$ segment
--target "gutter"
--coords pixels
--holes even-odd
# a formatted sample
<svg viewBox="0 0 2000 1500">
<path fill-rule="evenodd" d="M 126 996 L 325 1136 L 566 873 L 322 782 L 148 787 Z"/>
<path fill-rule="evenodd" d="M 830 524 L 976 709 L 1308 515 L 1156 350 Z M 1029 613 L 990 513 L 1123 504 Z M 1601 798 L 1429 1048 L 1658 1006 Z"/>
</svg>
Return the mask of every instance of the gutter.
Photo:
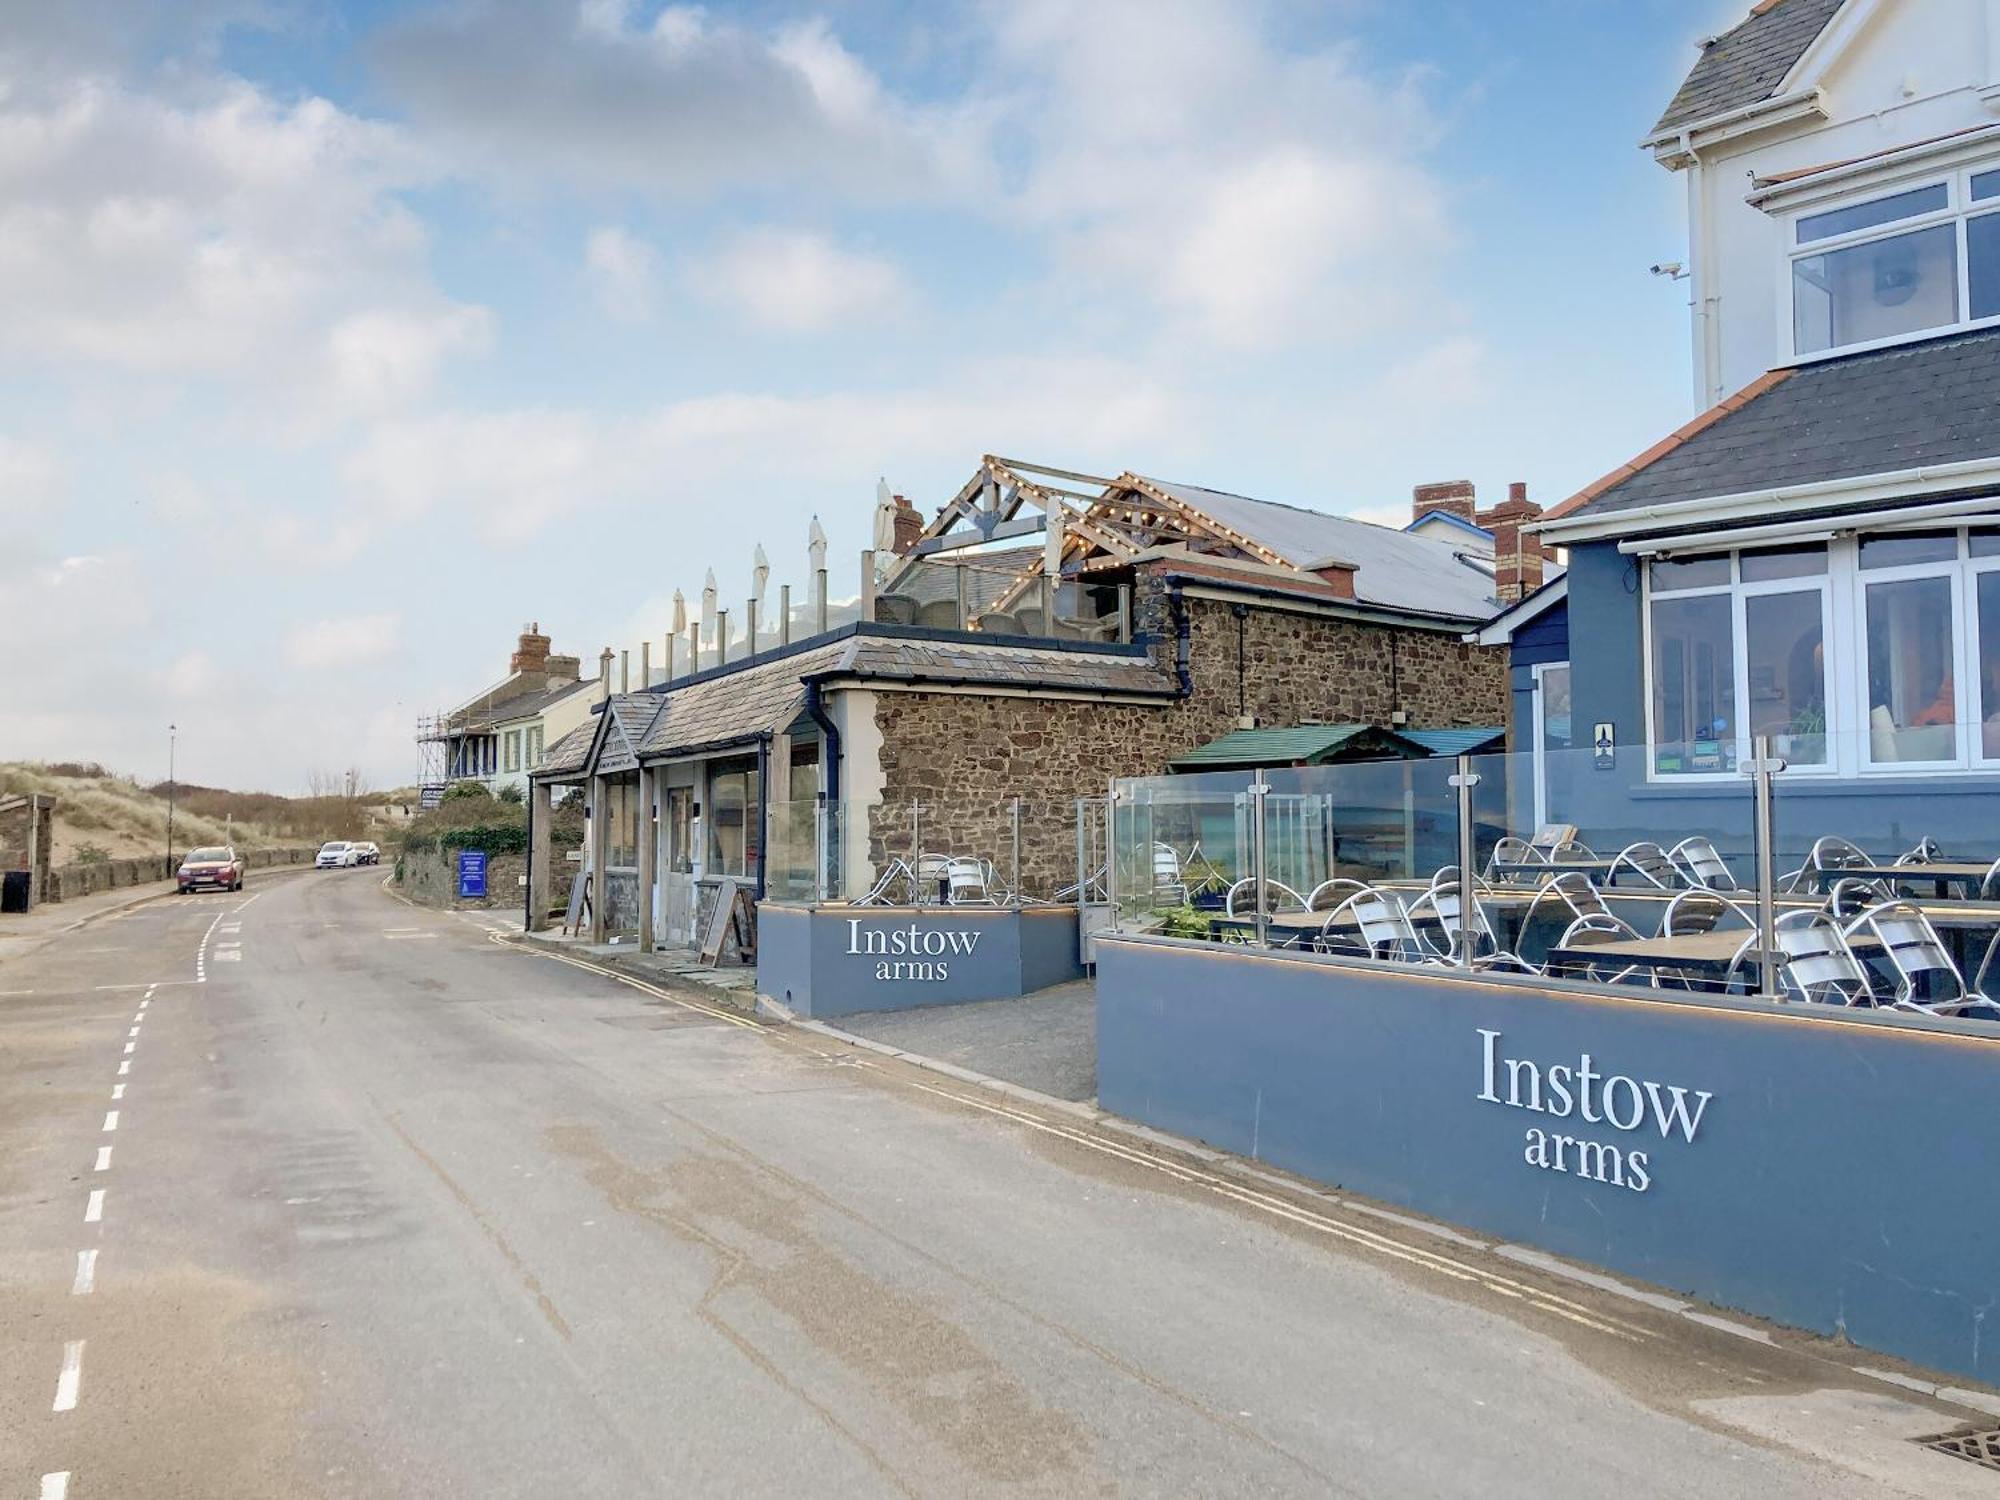
<svg viewBox="0 0 2000 1500">
<path fill-rule="evenodd" d="M 1581 516 L 1573 523 L 1542 521 L 1525 528 L 1559 545 L 1628 535 L 1636 528 L 1651 525 L 1670 527 L 1707 519 L 1725 520 L 1737 516 L 1808 510 L 1831 503 L 1909 499 L 1932 493 L 1975 489 L 1987 484 L 2000 490 L 2000 456 L 1972 460 L 1650 505 Z"/>
<path fill-rule="evenodd" d="M 1695 159 L 1700 149 L 1761 128 L 1801 119 L 1826 118 L 1823 90 L 1817 86 L 1768 99 L 1654 133 L 1642 139 L 1639 145 L 1652 151 L 1662 164 L 1677 168 Z M 1703 137 L 1698 145 L 1695 136 Z"/>
</svg>

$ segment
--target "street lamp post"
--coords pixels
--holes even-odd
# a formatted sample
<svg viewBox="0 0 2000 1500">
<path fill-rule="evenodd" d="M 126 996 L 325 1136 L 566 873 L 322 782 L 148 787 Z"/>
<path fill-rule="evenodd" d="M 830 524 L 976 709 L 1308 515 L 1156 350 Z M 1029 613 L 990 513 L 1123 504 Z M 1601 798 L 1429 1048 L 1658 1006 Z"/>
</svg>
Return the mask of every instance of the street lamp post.
<svg viewBox="0 0 2000 1500">
<path fill-rule="evenodd" d="M 167 862 L 170 867 L 173 861 L 173 826 L 175 806 L 175 753 L 177 734 L 177 725 L 169 723 L 169 756 L 168 805 L 166 839 L 167 847 Z"/>
</svg>

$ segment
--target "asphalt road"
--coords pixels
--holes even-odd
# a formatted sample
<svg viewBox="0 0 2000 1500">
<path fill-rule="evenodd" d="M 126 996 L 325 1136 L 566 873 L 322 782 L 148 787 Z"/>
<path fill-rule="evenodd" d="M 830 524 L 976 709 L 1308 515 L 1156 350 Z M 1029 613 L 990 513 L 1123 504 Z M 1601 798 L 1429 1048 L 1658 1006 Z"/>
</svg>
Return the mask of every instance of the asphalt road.
<svg viewBox="0 0 2000 1500">
<path fill-rule="evenodd" d="M 1306 1195 L 1256 1189 L 1166 1161 L 1108 1133 L 796 1030 L 748 1024 L 688 992 L 650 992 L 496 939 L 475 920 L 408 908 L 362 869 L 254 880 L 245 893 L 167 900 L 95 923 L 0 969 L 0 1497 L 958 1495 L 1994 1496 L 1995 1476 L 1910 1443 L 1964 1417 L 1851 1375 L 1822 1351 L 1765 1346 Z"/>
</svg>

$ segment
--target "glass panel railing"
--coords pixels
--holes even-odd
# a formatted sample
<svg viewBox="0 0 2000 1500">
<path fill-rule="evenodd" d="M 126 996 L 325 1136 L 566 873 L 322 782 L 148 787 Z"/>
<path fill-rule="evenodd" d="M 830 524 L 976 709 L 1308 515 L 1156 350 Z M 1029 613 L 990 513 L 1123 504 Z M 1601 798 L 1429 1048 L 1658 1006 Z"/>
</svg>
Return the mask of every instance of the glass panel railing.
<svg viewBox="0 0 2000 1500">
<path fill-rule="evenodd" d="M 898 560 L 884 579 L 875 597 L 876 622 L 1000 635 L 1110 642 L 1130 641 L 1129 585 L 1076 579 L 1050 579 L 1043 574 L 1040 547 L 989 554 L 944 555 L 939 559 Z"/>
</svg>

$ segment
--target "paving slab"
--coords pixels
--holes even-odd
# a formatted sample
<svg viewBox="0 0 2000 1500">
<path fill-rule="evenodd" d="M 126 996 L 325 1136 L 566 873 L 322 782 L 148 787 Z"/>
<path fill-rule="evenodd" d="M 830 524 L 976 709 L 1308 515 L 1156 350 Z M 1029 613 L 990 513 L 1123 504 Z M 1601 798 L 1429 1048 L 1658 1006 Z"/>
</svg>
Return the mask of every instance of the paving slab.
<svg viewBox="0 0 2000 1500">
<path fill-rule="evenodd" d="M 1092 1101 L 1096 1093 L 1095 982 L 1085 979 L 1054 986 L 1025 997 L 851 1015 L 840 1018 L 837 1029 L 1072 1102 Z"/>
</svg>

